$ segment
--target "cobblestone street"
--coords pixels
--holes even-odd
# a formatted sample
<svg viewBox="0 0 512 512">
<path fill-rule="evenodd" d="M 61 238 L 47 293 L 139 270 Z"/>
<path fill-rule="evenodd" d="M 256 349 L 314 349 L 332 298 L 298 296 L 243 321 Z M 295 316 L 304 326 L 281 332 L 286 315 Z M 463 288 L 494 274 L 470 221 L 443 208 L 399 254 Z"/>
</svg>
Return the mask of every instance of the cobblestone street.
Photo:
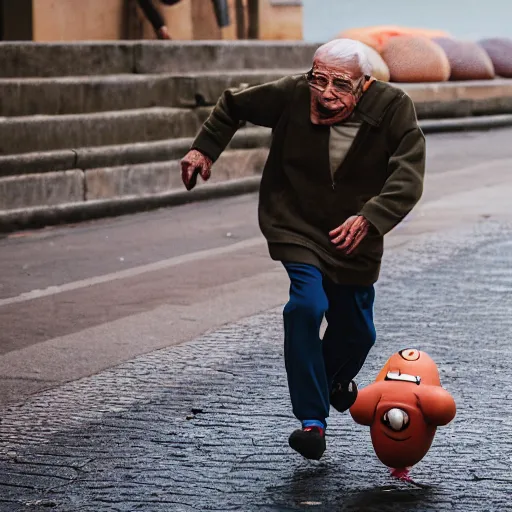
<svg viewBox="0 0 512 512">
<path fill-rule="evenodd" d="M 303 460 L 287 446 L 288 435 L 297 425 L 289 405 L 283 359 L 280 307 L 212 331 L 189 343 L 156 351 L 94 375 L 30 397 L 21 404 L 4 406 L 0 411 L 0 510 L 7 512 L 52 510 L 61 511 L 287 511 L 298 510 L 345 511 L 511 511 L 512 481 L 512 376 L 510 370 L 512 319 L 512 227 L 502 222 L 484 219 L 470 227 L 421 235 L 413 244 L 387 252 L 377 290 L 376 313 L 378 340 L 357 382 L 361 388 L 371 382 L 386 359 L 399 348 L 414 347 L 428 352 L 439 365 L 442 384 L 455 398 L 459 411 L 451 425 L 439 428 L 429 454 L 412 470 L 412 478 L 424 487 L 394 481 L 373 453 L 368 428 L 356 425 L 348 414 L 333 413 L 329 421 L 327 450 L 320 463 Z"/>
</svg>

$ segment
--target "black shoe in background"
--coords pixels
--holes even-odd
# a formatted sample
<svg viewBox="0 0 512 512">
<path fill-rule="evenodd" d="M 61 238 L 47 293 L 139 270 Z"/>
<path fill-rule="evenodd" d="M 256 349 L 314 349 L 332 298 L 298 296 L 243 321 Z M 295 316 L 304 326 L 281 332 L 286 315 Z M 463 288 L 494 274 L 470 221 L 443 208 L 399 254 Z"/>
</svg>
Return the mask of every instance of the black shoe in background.
<svg viewBox="0 0 512 512">
<path fill-rule="evenodd" d="M 339 412 L 344 412 L 348 410 L 355 402 L 358 394 L 358 389 L 356 384 L 353 380 L 348 383 L 335 383 L 331 392 L 330 399 L 330 404 Z"/>
</svg>

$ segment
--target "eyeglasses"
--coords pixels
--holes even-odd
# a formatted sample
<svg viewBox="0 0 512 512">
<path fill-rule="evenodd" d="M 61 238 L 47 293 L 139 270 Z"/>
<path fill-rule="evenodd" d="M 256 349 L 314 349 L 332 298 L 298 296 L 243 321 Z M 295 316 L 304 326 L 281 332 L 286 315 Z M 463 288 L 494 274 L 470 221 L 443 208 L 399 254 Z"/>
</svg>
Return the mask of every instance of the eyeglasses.
<svg viewBox="0 0 512 512">
<path fill-rule="evenodd" d="M 365 77 L 363 77 L 354 83 L 350 80 L 335 77 L 331 80 L 328 76 L 314 72 L 313 70 L 310 70 L 306 76 L 309 85 L 320 92 L 324 92 L 331 82 L 333 91 L 337 95 L 342 95 L 351 94 L 356 95 L 359 89 L 361 84 Z"/>
</svg>

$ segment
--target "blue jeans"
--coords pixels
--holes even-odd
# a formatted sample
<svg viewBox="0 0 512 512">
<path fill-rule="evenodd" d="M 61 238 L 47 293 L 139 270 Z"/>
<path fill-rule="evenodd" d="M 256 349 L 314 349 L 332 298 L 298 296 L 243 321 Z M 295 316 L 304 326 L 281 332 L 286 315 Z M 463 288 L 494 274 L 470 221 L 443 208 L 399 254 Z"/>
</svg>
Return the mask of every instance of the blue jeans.
<svg viewBox="0 0 512 512">
<path fill-rule="evenodd" d="M 331 389 L 336 382 L 348 383 L 359 373 L 369 352 L 375 341 L 376 335 L 373 320 L 374 286 L 339 285 L 324 277 L 320 270 L 311 265 L 283 262 L 290 279 L 290 298 L 284 309 L 285 355 L 285 363 L 291 400 L 294 414 L 299 420 L 314 419 L 324 422 L 329 415 Z M 320 327 L 325 314 L 328 325 L 323 340 L 320 339 Z"/>
</svg>

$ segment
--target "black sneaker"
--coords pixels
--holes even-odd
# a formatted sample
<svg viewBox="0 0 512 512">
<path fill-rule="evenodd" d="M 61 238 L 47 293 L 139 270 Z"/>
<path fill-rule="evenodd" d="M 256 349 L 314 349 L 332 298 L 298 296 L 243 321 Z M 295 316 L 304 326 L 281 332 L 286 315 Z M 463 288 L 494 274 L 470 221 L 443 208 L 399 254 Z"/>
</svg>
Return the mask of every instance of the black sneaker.
<svg viewBox="0 0 512 512">
<path fill-rule="evenodd" d="M 319 460 L 322 456 L 326 448 L 325 433 L 324 429 L 316 426 L 312 426 L 296 430 L 289 436 L 289 443 L 290 447 L 299 453 L 304 457 L 308 459 Z"/>
<path fill-rule="evenodd" d="M 330 399 L 330 404 L 339 412 L 344 412 L 348 410 L 355 402 L 358 394 L 358 389 L 356 384 L 353 380 L 348 383 L 335 383 L 331 392 Z"/>
</svg>

